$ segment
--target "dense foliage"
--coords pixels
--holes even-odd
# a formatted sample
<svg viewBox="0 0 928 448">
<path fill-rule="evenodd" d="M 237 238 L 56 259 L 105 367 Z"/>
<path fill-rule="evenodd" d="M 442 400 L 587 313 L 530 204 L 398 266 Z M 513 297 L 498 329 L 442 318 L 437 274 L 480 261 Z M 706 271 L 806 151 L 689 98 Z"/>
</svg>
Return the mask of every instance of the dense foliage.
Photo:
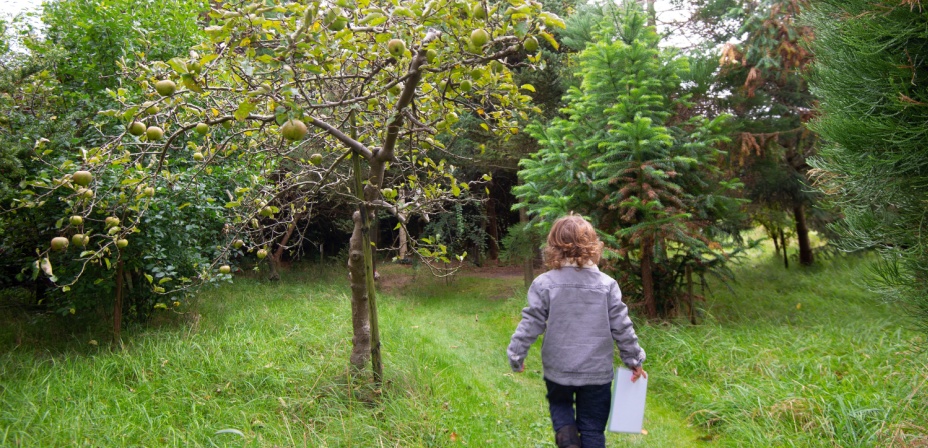
<svg viewBox="0 0 928 448">
<path fill-rule="evenodd" d="M 514 189 L 539 222 L 548 222 L 571 211 L 591 216 L 612 251 L 620 273 L 632 276 L 626 290 L 641 298 L 649 316 L 669 315 L 674 309 L 688 270 L 705 273 L 724 264 L 727 255 L 718 242 L 726 240 L 726 219 L 733 218 L 740 204 L 728 196 L 738 183 L 725 180 L 716 163 L 723 154 L 717 147 L 726 140 L 724 132 L 725 115 L 710 119 L 700 115 L 678 113 L 690 107 L 680 76 L 688 70 L 687 60 L 659 47 L 659 37 L 633 2 L 627 2 L 618 13 L 612 7 L 599 16 L 574 70 L 580 83 L 567 91 L 563 116 L 528 129 L 542 147 L 532 158 L 523 160 L 520 175 L 525 184 Z"/>
<path fill-rule="evenodd" d="M 821 115 L 812 126 L 826 140 L 815 163 L 819 185 L 844 212 L 844 219 L 833 227 L 840 236 L 839 244 L 848 251 L 876 248 L 884 255 L 884 263 L 879 272 L 883 282 L 877 286 L 882 296 L 903 301 L 910 305 L 922 326 L 928 330 L 928 253 L 924 236 L 926 193 L 925 186 L 928 181 L 927 122 L 928 50 L 923 31 L 928 23 L 928 16 L 918 5 L 899 2 L 878 5 L 868 1 L 822 1 L 815 1 L 806 19 L 817 31 L 813 47 L 816 57 L 812 82 L 813 92 L 820 98 L 819 109 Z"/>
<path fill-rule="evenodd" d="M 98 164 L 94 197 L 77 200 L 76 190 L 42 195 L 44 188 L 60 185 L 54 180 L 63 171 L 86 169 L 100 160 L 99 149 L 107 133 L 119 132 L 121 125 L 102 119 L 97 112 L 119 107 L 108 88 L 118 89 L 123 96 L 139 98 L 142 89 L 126 83 L 120 72 L 147 57 L 161 57 L 183 51 L 203 38 L 197 19 L 207 3 L 191 0 L 160 2 L 125 0 L 104 3 L 64 0 L 46 3 L 41 15 L 42 27 L 20 20 L 14 21 L 6 37 L 15 43 L 2 56 L 4 67 L 0 81 L 0 159 L 5 172 L 0 182 L 0 252 L 3 256 L 0 286 L 25 285 L 35 291 L 34 304 L 66 314 L 99 310 L 144 319 L 156 305 L 166 307 L 184 302 L 184 295 L 158 296 L 167 281 L 196 276 L 205 262 L 211 259 L 225 219 L 203 197 L 221 195 L 222 175 L 189 184 L 189 188 L 176 188 L 176 184 L 153 182 L 150 187 L 160 192 L 156 213 L 146 218 L 143 233 L 122 251 L 116 251 L 119 238 L 107 232 L 113 227 L 103 223 L 106 214 L 80 213 L 78 202 L 86 202 L 99 210 L 118 203 L 135 205 L 148 200 L 146 185 L 132 184 L 133 191 L 121 191 L 125 163 Z M 55 235 L 76 242 L 68 252 L 36 257 L 36 248 L 44 248 Z M 114 288 L 125 281 L 129 296 L 120 310 L 113 310 Z M 100 244 L 105 250 L 93 261 L 81 254 L 80 244 Z M 190 172 L 180 169 L 179 179 L 193 179 Z M 85 277 L 80 285 L 75 281 L 78 276 Z M 54 289 L 50 280 L 63 287 Z"/>
</svg>

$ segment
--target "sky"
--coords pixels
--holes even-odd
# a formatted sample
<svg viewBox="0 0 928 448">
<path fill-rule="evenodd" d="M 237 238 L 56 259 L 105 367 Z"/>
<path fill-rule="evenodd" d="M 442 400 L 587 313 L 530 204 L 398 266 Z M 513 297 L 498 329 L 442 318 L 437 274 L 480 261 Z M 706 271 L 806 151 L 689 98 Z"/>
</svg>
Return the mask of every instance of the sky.
<svg viewBox="0 0 928 448">
<path fill-rule="evenodd" d="M 0 3 L 0 16 L 11 16 L 29 9 L 37 9 L 41 4 L 41 0 L 2 0 Z"/>
</svg>

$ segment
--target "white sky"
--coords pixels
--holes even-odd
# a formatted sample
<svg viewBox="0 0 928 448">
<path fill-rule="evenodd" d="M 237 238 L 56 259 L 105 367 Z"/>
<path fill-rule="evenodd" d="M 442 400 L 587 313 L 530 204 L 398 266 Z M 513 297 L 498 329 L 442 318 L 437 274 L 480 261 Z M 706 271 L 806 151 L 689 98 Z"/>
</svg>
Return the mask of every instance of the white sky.
<svg viewBox="0 0 928 448">
<path fill-rule="evenodd" d="M 24 11 L 37 9 L 41 4 L 41 0 L 2 0 L 0 3 L 0 16 L 12 16 Z"/>
</svg>

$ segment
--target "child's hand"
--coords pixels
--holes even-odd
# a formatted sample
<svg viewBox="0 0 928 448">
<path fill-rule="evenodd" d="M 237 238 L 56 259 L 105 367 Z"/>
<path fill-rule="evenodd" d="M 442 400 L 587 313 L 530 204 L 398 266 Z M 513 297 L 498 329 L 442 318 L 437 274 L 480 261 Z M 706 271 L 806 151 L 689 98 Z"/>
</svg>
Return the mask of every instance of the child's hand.
<svg viewBox="0 0 928 448">
<path fill-rule="evenodd" d="M 639 366 L 633 369 L 632 368 L 633 375 L 632 373 L 631 380 L 632 382 L 636 382 L 640 377 L 645 377 L 643 378 L 647 379 L 647 374 L 645 370 L 641 367 Z"/>
</svg>

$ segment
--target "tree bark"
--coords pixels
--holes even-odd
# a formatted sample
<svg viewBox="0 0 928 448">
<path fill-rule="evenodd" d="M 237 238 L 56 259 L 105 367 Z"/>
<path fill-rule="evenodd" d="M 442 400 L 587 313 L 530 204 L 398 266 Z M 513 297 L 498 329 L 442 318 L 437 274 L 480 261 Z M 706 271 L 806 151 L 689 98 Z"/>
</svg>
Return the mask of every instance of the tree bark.
<svg viewBox="0 0 928 448">
<path fill-rule="evenodd" d="M 647 26 L 656 26 L 656 15 L 655 0 L 645 0 L 645 5 L 644 5 L 647 18 Z"/>
<path fill-rule="evenodd" d="M 405 225 L 401 224 L 399 229 L 398 242 L 398 259 L 402 260 L 406 260 L 407 256 L 408 246 L 408 239 L 407 230 Z M 401 188 L 399 195 L 398 203 L 401 209 L 405 204 L 405 194 Z"/>
<path fill-rule="evenodd" d="M 695 303 L 693 283 L 692 276 L 692 266 L 687 265 L 685 269 L 685 273 L 687 285 L 687 294 L 689 309 L 689 314 L 691 325 L 696 325 Z"/>
<path fill-rule="evenodd" d="M 778 231 L 780 231 L 779 227 L 770 230 L 769 234 L 772 238 L 775 247 L 775 251 L 778 256 L 780 253 L 780 246 L 778 238 Z"/>
<path fill-rule="evenodd" d="M 787 251 L 787 243 L 784 230 L 781 227 L 779 230 L 779 235 L 781 242 L 780 246 L 782 250 L 783 257 L 785 269 L 789 269 L 789 263 Z"/>
<path fill-rule="evenodd" d="M 489 196 L 486 205 L 486 220 L 488 240 L 488 260 L 495 262 L 499 260 L 499 242 L 498 221 L 496 209 L 496 200 Z"/>
<path fill-rule="evenodd" d="M 114 341 L 118 343 L 121 339 L 121 323 L 122 319 L 123 297 L 124 267 L 123 261 L 121 257 L 117 263 L 115 301 L 113 319 Z"/>
<path fill-rule="evenodd" d="M 523 262 L 523 274 L 524 284 L 526 288 L 530 287 L 534 279 L 533 269 L 534 257 L 534 249 L 533 244 L 529 244 L 531 251 L 525 255 Z M 525 208 L 519 208 L 520 225 L 524 227 L 528 224 L 528 217 Z"/>
<path fill-rule="evenodd" d="M 796 224 L 797 240 L 799 247 L 799 260 L 801 265 L 809 266 L 813 264 L 814 258 L 809 237 L 809 231 L 806 220 L 804 206 L 800 204 L 794 207 L 794 217 Z"/>
<path fill-rule="evenodd" d="M 357 210 L 353 215 L 354 226 L 349 245 L 349 257 L 348 264 L 350 283 L 352 294 L 351 305 L 353 336 L 352 341 L 352 351 L 350 357 L 350 364 L 360 370 L 365 367 L 371 355 L 371 336 L 369 304 L 364 258 L 363 227 L 361 212 Z"/>
<path fill-rule="evenodd" d="M 657 313 L 656 300 L 654 292 L 653 271 L 652 263 L 653 261 L 653 247 L 654 245 L 652 236 L 647 236 L 643 238 L 641 245 L 641 264 L 642 286 L 646 314 L 652 318 L 657 317 Z"/>
</svg>

